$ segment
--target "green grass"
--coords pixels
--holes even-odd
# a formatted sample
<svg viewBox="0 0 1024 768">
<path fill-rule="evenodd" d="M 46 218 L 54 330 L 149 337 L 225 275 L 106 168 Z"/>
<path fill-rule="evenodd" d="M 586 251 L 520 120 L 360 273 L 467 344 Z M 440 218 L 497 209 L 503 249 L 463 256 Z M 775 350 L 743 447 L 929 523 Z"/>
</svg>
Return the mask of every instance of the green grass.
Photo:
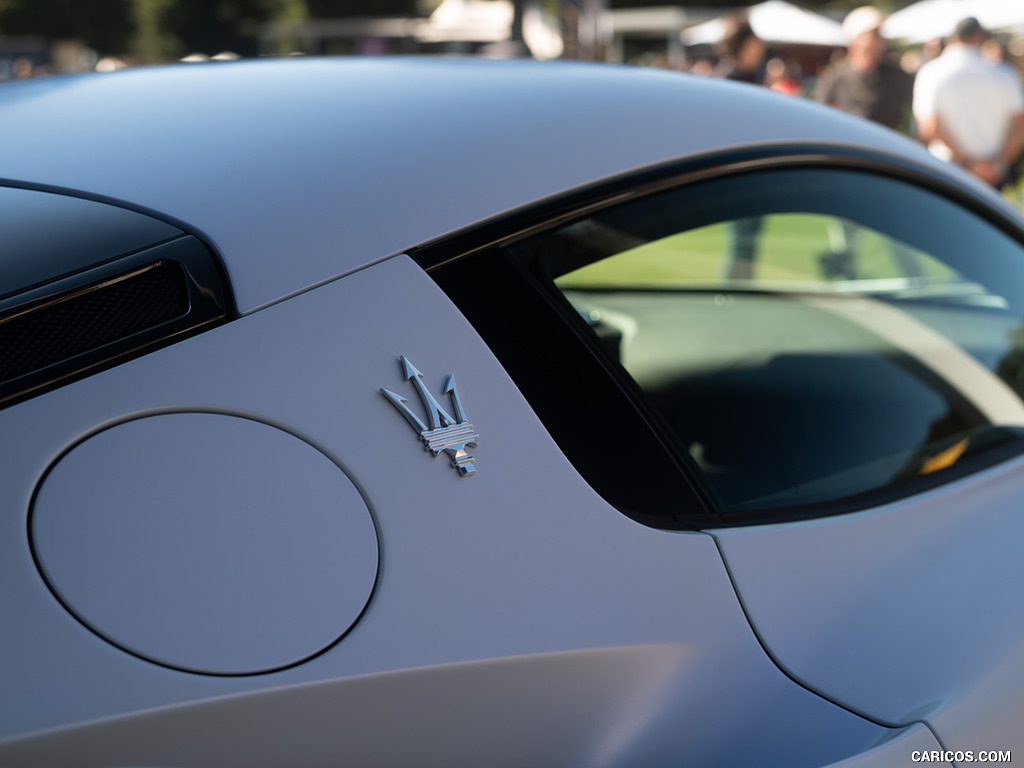
<svg viewBox="0 0 1024 768">
<path fill-rule="evenodd" d="M 701 285 L 722 283 L 729 235 L 725 224 L 716 224 L 681 233 L 628 250 L 592 264 L 559 278 L 560 287 L 641 287 Z M 757 243 L 754 277 L 758 282 L 821 282 L 823 278 L 820 257 L 831 251 L 830 236 L 834 239 L 842 233 L 838 221 L 831 217 L 808 214 L 786 214 L 764 217 Z M 856 239 L 855 253 L 859 279 L 880 279 L 904 276 L 894 259 L 891 245 L 885 237 L 871 230 L 861 229 Z M 925 254 L 914 251 L 925 277 L 948 280 L 955 276 L 948 269 Z"/>
<path fill-rule="evenodd" d="M 1022 178 L 1014 189 L 1009 187 L 1003 190 L 1004 197 L 1024 213 L 1024 178 Z"/>
</svg>

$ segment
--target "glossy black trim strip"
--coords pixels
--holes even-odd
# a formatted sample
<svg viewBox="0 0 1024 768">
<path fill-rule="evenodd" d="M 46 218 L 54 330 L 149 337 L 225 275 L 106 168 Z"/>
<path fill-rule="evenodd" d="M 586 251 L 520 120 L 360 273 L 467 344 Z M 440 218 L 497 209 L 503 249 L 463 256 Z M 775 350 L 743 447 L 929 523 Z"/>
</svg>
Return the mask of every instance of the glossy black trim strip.
<svg viewBox="0 0 1024 768">
<path fill-rule="evenodd" d="M 693 519 L 706 520 L 712 506 L 678 463 L 676 456 L 651 428 L 643 400 L 633 396 L 618 379 L 608 376 L 602 356 L 595 354 L 587 336 L 563 320 L 548 294 L 532 283 L 532 278 L 497 251 L 486 251 L 433 272 L 432 277 L 471 322 L 514 381 L 567 457 L 596 492 L 626 515 L 651 527 L 693 529 Z M 500 286 L 500 290 L 487 290 L 487 286 Z"/>
<path fill-rule="evenodd" d="M 0 366 L 0 407 L 5 407 L 227 321 L 230 296 L 210 252 L 197 238 L 186 235 L 80 272 L 0 301 L 0 336 L 6 351 Z"/>
<path fill-rule="evenodd" d="M 1012 218 L 1012 211 L 1000 212 L 971 185 L 902 157 L 850 146 L 821 144 L 781 145 L 727 150 L 674 161 L 607 179 L 466 228 L 409 250 L 408 254 L 428 272 L 485 248 L 509 246 L 515 242 L 587 217 L 598 211 L 668 189 L 750 172 L 799 168 L 822 168 L 860 171 L 914 184 L 958 203 L 1015 239 L 1020 240 L 1022 220 Z"/>
</svg>

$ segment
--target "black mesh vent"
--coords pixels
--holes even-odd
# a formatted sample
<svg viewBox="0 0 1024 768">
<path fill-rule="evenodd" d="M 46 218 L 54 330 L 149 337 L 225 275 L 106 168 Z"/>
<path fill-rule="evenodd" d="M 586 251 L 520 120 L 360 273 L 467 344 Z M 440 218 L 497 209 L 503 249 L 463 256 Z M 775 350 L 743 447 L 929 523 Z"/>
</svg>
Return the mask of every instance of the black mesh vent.
<svg viewBox="0 0 1024 768">
<path fill-rule="evenodd" d="M 160 262 L 95 286 L 82 289 L 0 322 L 0 381 L 8 381 L 102 347 L 186 314 L 189 309 L 189 293 L 182 266 L 173 262 Z"/>
</svg>

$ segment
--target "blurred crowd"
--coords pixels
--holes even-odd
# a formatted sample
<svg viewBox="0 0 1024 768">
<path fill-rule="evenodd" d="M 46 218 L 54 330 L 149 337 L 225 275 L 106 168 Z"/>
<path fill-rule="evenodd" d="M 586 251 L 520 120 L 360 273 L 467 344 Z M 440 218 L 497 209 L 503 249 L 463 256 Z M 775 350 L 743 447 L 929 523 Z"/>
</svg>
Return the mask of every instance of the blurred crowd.
<svg viewBox="0 0 1024 768">
<path fill-rule="evenodd" d="M 946 37 L 907 47 L 898 47 L 883 36 L 886 14 L 874 6 L 864 6 L 847 13 L 841 24 L 841 34 L 831 46 L 770 45 L 758 37 L 745 11 L 725 17 L 719 44 L 692 47 L 685 59 L 658 54 L 630 62 L 676 69 L 766 87 L 786 95 L 809 98 L 917 137 L 937 156 L 959 165 L 993 187 L 1017 186 L 1024 170 L 1024 91 L 1021 84 L 1022 63 L 1012 53 L 1024 53 L 1024 37 L 998 37 L 988 33 L 975 17 L 964 18 L 949 29 Z M 50 74 L 49 61 L 57 72 L 87 69 L 108 72 L 137 63 L 125 58 L 99 58 L 85 47 L 54 48 L 48 52 L 26 49 L 20 56 L 3 58 L 0 81 Z M 197 54 L 183 58 L 182 62 L 234 59 L 238 55 L 228 52 L 211 57 Z"/>
<path fill-rule="evenodd" d="M 961 166 L 981 180 L 997 188 L 1019 183 L 1024 149 L 1024 97 L 1019 66 L 1003 41 L 992 35 L 972 16 L 960 20 L 946 37 L 900 52 L 882 35 L 886 14 L 871 5 L 852 10 L 841 23 L 845 49 L 839 49 L 815 72 L 806 74 L 800 61 L 769 55 L 769 46 L 757 36 L 744 15 L 730 17 L 714 56 L 692 60 L 687 69 L 694 73 L 760 85 L 788 95 L 806 97 L 915 136 L 937 156 Z"/>
</svg>

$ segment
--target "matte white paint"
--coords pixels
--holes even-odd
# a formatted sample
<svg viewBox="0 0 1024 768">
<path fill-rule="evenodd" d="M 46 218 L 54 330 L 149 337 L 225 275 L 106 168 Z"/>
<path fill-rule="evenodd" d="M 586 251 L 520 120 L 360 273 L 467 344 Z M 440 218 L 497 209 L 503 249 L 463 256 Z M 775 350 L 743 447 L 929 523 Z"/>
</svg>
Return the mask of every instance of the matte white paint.
<svg viewBox="0 0 1024 768">
<path fill-rule="evenodd" d="M 574 471 L 475 332 L 419 267 L 402 256 L 193 338 L 0 412 L 0 432 L 24 437 L 0 443 L 0 507 L 10 511 L 0 518 L 0 599 L 13 632 L 0 632 L 0 658 L 18 661 L 3 668 L 5 696 L 0 697 L 0 765 L 51 765 L 55 755 L 75 754 L 85 764 L 280 765 L 279 753 L 258 747 L 291 722 L 322 728 L 323 743 L 351 742 L 354 764 L 382 744 L 402 759 L 380 764 L 477 765 L 488 744 L 496 746 L 490 764 L 541 764 L 546 743 L 554 756 L 575 755 L 579 765 L 675 765 L 680 753 L 706 764 L 762 765 L 764 749 L 789 750 L 795 766 L 828 763 L 871 748 L 888 732 L 840 709 L 790 682 L 764 654 L 742 613 L 711 537 L 652 530 L 629 520 L 598 497 Z M 266 676 L 213 677 L 174 671 L 128 655 L 81 626 L 49 593 L 28 552 L 27 514 L 34 487 L 54 457 L 89 434 L 129 417 L 197 410 L 235 414 L 285 428 L 331 458 L 356 484 L 375 518 L 382 552 L 377 587 L 364 616 L 339 644 L 305 664 Z M 431 458 L 405 420 L 378 391 L 381 386 L 416 397 L 402 375 L 398 354 L 416 361 L 430 390 L 439 394 L 448 374 L 456 372 L 465 411 L 480 434 L 475 476 L 460 479 L 443 456 Z M 463 722 L 490 729 L 477 735 L 467 726 L 462 762 L 448 749 L 422 753 Z M 274 458 L 253 445 L 230 458 L 274 472 Z M 252 725 L 252 744 L 234 736 L 240 722 Z M 333 753 L 305 765 L 337 764 Z M 179 730 L 197 718 L 209 728 Z M 22 738 L 37 729 L 50 729 L 41 738 Z M 322 704 L 337 691 L 336 709 Z M 524 730 L 539 740 L 518 741 Z"/>
<path fill-rule="evenodd" d="M 954 483 L 880 508 L 835 518 L 715 533 L 745 606 L 770 652 L 796 678 L 860 713 L 894 724 L 926 720 L 950 749 L 1024 751 L 1020 679 L 1024 671 L 1024 607 L 1021 602 L 1024 567 L 1019 548 L 1024 535 L 1021 501 L 1024 460 L 1016 459 Z"/>
<path fill-rule="evenodd" d="M 338 757 L 315 749 L 349 749 L 353 764 L 380 753 L 384 764 L 501 765 L 659 765 L 762 765 L 781 753 L 787 765 L 820 765 L 866 753 L 851 765 L 902 764 L 903 749 L 936 743 L 919 721 L 927 719 L 948 748 L 1002 748 L 1019 734 L 1021 655 L 1019 461 L 888 508 L 825 521 L 720 533 L 719 539 L 751 619 L 781 665 L 800 681 L 863 714 L 910 728 L 892 734 L 800 687 L 774 665 L 751 631 L 715 542 L 707 535 L 656 531 L 632 522 L 599 498 L 573 469 L 477 334 L 418 266 L 395 253 L 519 206 L 643 166 L 724 149 L 782 143 L 867 146 L 938 169 L 938 162 L 902 137 L 833 111 L 744 86 L 621 68 L 505 62 L 309 60 L 165 68 L 4 84 L 0 97 L 8 147 L 0 178 L 113 198 L 176 219 L 203 234 L 224 258 L 242 319 L 0 411 L 0 595 L 5 621 L 0 636 L 0 765 L 53 765 L 71 754 L 82 764 L 281 765 L 272 745 L 311 750 L 306 766 Z M 30 552 L 28 518 L 33 496 L 58 456 L 131 419 L 199 412 L 244 418 L 293 434 L 346 473 L 372 516 L 380 539 L 380 576 L 366 612 L 344 640 L 306 663 L 273 674 L 227 677 L 180 672 L 125 653 L 75 619 L 48 589 Z M 405 392 L 398 355 L 414 360 L 435 395 L 454 372 L 467 415 L 480 435 L 474 478 L 459 478 L 443 456 L 433 459 L 379 388 Z M 278 467 L 257 441 L 237 447 L 234 458 L 272 473 Z M 301 614 L 318 606 L 298 595 L 293 608 Z"/>
<path fill-rule="evenodd" d="M 183 412 L 130 420 L 87 438 L 51 467 L 35 498 L 30 525 L 34 549 L 49 584 L 73 613 L 102 636 L 133 653 L 180 669 L 223 674 L 262 671 L 297 663 L 335 643 L 361 615 L 376 581 L 379 545 L 369 511 L 355 486 L 328 457 L 289 433 L 255 421 L 212 413 Z"/>
</svg>

